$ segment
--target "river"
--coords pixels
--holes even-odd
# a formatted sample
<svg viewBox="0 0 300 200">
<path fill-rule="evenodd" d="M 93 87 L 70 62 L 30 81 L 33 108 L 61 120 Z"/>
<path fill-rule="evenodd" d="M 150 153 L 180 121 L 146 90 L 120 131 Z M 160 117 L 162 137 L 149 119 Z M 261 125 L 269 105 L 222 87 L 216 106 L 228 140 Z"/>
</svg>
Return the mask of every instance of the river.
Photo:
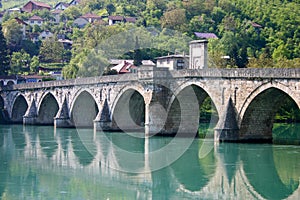
<svg viewBox="0 0 300 200">
<path fill-rule="evenodd" d="M 110 133 L 94 132 L 88 129 L 55 129 L 49 126 L 0 125 L 0 199 L 157 199 L 296 199 L 300 199 L 300 146 L 294 145 L 214 143 L 212 139 L 200 139 L 161 137 L 142 138 L 140 133 Z M 290 134 L 288 125 L 276 125 L 274 129 L 277 141 L 290 140 L 299 140 L 299 125 L 291 127 L 296 133 Z"/>
</svg>

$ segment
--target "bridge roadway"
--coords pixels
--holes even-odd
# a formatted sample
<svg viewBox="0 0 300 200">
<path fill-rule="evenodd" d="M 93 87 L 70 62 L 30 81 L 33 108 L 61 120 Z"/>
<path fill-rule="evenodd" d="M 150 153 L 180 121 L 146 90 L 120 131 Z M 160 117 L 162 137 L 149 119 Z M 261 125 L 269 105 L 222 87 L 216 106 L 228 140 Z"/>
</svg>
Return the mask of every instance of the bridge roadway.
<svg viewBox="0 0 300 200">
<path fill-rule="evenodd" d="M 206 98 L 210 98 L 213 105 L 218 115 L 218 124 L 214 127 L 215 133 L 215 140 L 230 141 L 259 140 L 272 140 L 272 134 L 273 120 L 277 110 L 289 100 L 300 108 L 300 69 L 273 69 L 269 68 L 259 69 L 211 69 L 170 71 L 164 68 L 142 66 L 137 73 L 87 78 L 80 78 L 69 80 L 22 84 L 3 87 L 0 92 L 0 103 L 3 121 L 14 123 L 47 125 L 52 124 L 57 127 L 93 127 L 97 130 L 112 131 L 126 131 L 145 130 L 146 134 L 178 134 L 182 136 L 194 136 L 197 132 L 199 124 L 199 108 Z"/>
</svg>

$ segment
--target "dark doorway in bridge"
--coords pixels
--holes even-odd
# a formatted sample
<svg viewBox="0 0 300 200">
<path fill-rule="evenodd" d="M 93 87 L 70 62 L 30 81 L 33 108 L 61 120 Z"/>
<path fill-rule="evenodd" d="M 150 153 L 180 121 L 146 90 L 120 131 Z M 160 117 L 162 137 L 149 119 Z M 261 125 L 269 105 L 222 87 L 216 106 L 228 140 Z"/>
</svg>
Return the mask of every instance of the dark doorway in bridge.
<svg viewBox="0 0 300 200">
<path fill-rule="evenodd" d="M 48 95 L 45 95 L 39 108 L 37 122 L 42 125 L 53 125 L 54 123 L 54 118 L 56 115 L 59 109 L 59 106 L 54 96 L 50 93 L 46 94 Z"/>
<path fill-rule="evenodd" d="M 126 131 L 144 131 L 145 113 L 145 104 L 143 96 L 138 92 L 136 90 L 130 89 L 129 89 L 121 96 L 115 106 L 114 111 L 113 109 L 112 125 L 113 129 L 117 130 Z"/>
<path fill-rule="evenodd" d="M 183 131 L 188 132 L 185 134 L 190 134 L 201 137 L 209 137 L 213 138 L 213 131 L 219 119 L 217 110 L 213 101 L 205 90 L 200 87 L 196 85 L 191 85 L 184 88 L 174 99 L 171 104 L 168 114 L 167 122 L 165 128 L 168 133 L 176 133 L 179 131 Z M 189 133 L 189 131 L 193 131 L 193 133 Z"/>
<path fill-rule="evenodd" d="M 296 127 L 299 127 L 300 117 L 300 111 L 297 105 L 293 99 L 287 94 L 283 91 L 279 89 L 275 88 L 270 88 L 265 90 L 256 96 L 249 105 L 245 113 L 241 123 L 240 134 L 241 138 L 257 141 L 266 141 L 278 143 L 300 143 L 300 133 Z"/>
<path fill-rule="evenodd" d="M 26 99 L 21 95 L 19 95 L 16 99 L 13 106 L 12 110 L 12 114 L 11 121 L 13 123 L 19 123 L 19 124 L 23 123 L 23 117 L 25 114 L 28 108 L 28 105 Z"/>
<path fill-rule="evenodd" d="M 76 99 L 72 108 L 71 115 L 71 120 L 74 126 L 80 128 L 86 127 L 89 128 L 93 127 L 93 121 L 96 117 L 99 111 L 99 108 L 92 95 L 86 91 L 84 91 L 80 93 L 80 94 Z"/>
</svg>

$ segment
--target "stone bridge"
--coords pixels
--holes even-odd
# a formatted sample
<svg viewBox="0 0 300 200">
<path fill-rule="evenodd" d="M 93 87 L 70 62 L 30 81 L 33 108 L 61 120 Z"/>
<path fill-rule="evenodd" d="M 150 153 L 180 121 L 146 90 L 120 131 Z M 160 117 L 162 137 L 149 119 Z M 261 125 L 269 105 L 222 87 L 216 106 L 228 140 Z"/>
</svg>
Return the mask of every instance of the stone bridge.
<svg viewBox="0 0 300 200">
<path fill-rule="evenodd" d="M 216 140 L 230 140 L 234 141 L 249 140 L 272 140 L 272 130 L 274 117 L 280 106 L 284 105 L 286 100 L 290 100 L 300 108 L 300 69 L 209 69 L 191 69 L 176 71 L 172 71 L 162 68 L 143 66 L 135 73 L 130 74 L 77 79 L 47 82 L 22 84 L 3 87 L 0 92 L 0 104 L 2 112 L 1 121 L 7 123 L 22 123 L 26 125 L 53 125 L 57 127 L 93 127 L 97 130 L 110 131 L 136 131 L 145 130 L 146 134 L 176 134 L 180 136 L 195 136 L 198 130 L 200 113 L 199 108 L 206 98 L 210 98 L 213 106 L 218 114 L 218 124 L 214 127 Z"/>
</svg>

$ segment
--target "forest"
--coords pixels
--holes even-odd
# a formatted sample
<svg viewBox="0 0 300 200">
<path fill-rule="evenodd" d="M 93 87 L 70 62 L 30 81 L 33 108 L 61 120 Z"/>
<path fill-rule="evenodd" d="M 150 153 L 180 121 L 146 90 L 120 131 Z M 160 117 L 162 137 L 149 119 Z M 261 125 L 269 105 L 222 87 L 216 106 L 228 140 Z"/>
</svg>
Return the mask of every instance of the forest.
<svg viewBox="0 0 300 200">
<path fill-rule="evenodd" d="M 188 52 L 188 42 L 194 39 L 198 39 L 193 32 L 214 33 L 219 39 L 209 39 L 209 66 L 222 68 L 267 67 L 300 67 L 300 0 L 219 0 L 81 0 L 79 5 L 69 7 L 60 14 L 61 22 L 57 24 L 52 22 L 53 17 L 50 11 L 36 11 L 32 13 L 22 13 L 4 14 L 2 23 L 3 37 L 0 33 L 0 48 L 1 74 L 36 73 L 36 67 L 45 64 L 63 66 L 64 78 L 70 78 L 101 75 L 106 72 L 108 60 L 113 58 L 150 59 L 154 61 L 156 57 L 171 53 Z M 33 33 L 38 33 L 48 29 L 56 35 L 63 34 L 74 43 L 71 50 L 66 50 L 57 42 L 55 37 L 50 40 L 45 40 L 33 43 L 30 39 L 25 40 L 21 38 L 18 24 L 13 20 L 17 17 L 26 21 L 33 15 L 38 15 L 47 21 L 40 27 L 35 26 L 26 31 Z M 82 28 L 74 27 L 74 20 L 87 13 L 93 13 L 102 17 L 104 22 L 90 24 Z M 136 23 L 122 23 L 111 26 L 107 26 L 107 17 L 112 15 L 136 17 Z M 16 5 L 20 7 L 27 2 L 23 0 L 17 1 L 2 1 L 3 10 Z M 54 6 L 58 1 L 49 1 L 50 5 Z"/>
</svg>

